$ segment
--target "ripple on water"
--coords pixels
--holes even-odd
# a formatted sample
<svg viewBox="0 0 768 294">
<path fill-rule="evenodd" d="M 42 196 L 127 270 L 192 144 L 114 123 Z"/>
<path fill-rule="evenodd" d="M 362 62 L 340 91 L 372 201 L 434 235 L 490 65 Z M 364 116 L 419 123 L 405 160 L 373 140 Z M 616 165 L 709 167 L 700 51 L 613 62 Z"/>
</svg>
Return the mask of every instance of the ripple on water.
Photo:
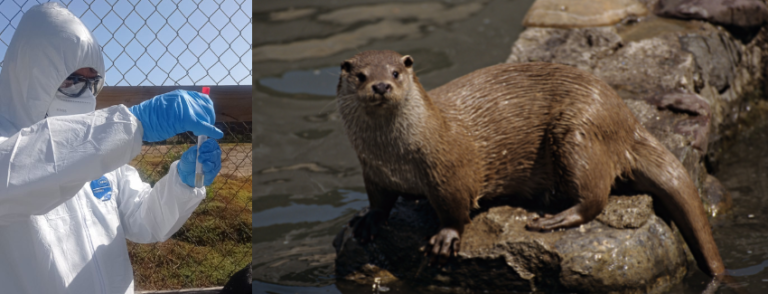
<svg viewBox="0 0 768 294">
<path fill-rule="evenodd" d="M 261 210 L 255 209 L 253 215 L 253 275 L 255 279 L 271 283 L 298 286 L 319 286 L 334 283 L 333 267 L 335 252 L 332 246 L 332 240 L 354 213 L 368 205 L 367 196 L 359 191 L 347 189 L 339 189 L 308 197 L 284 195 L 267 195 L 257 199 L 270 208 Z"/>
</svg>

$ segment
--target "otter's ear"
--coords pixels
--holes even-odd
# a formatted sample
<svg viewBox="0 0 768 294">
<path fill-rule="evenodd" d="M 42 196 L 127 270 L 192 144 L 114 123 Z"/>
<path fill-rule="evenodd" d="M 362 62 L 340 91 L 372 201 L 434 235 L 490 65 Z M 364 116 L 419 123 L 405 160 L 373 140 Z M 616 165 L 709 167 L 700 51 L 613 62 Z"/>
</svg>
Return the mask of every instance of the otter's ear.
<svg viewBox="0 0 768 294">
<path fill-rule="evenodd" d="M 341 70 L 347 72 L 348 74 L 351 70 L 351 66 L 352 66 L 350 62 L 348 61 L 344 61 L 341 65 Z"/>
<path fill-rule="evenodd" d="M 406 67 L 407 68 L 411 68 L 413 64 L 413 59 L 411 56 L 407 55 L 401 58 L 401 60 Z"/>
</svg>

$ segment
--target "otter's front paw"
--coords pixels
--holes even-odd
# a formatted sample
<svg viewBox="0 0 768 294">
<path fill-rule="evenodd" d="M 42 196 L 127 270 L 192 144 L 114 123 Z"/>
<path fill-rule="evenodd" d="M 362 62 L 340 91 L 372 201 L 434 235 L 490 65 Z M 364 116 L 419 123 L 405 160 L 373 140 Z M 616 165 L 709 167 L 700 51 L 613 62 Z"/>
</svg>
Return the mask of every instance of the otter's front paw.
<svg viewBox="0 0 768 294">
<path fill-rule="evenodd" d="M 432 247 L 432 257 L 430 261 L 430 264 L 437 262 L 442 265 L 452 255 L 456 255 L 460 250 L 460 233 L 455 229 L 446 227 L 441 229 L 439 232 L 430 239 L 429 243 Z"/>
<path fill-rule="evenodd" d="M 349 222 L 349 226 L 353 228 L 353 235 L 359 242 L 363 244 L 373 240 L 376 235 L 378 235 L 381 224 L 386 222 L 387 216 L 383 211 L 374 209 L 362 216 L 356 216 Z"/>
</svg>

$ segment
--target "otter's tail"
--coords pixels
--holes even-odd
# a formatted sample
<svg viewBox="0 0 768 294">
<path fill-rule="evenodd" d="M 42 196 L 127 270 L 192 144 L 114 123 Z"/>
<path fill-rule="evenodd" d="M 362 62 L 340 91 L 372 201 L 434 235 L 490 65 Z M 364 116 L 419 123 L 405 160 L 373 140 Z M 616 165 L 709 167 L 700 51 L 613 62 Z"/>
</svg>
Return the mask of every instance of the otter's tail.
<svg viewBox="0 0 768 294">
<path fill-rule="evenodd" d="M 638 186 L 652 194 L 655 200 L 660 202 L 681 232 L 695 258 L 698 265 L 704 272 L 712 276 L 720 276 L 726 272 L 720 255 L 713 238 L 710 224 L 695 185 L 681 162 L 655 138 L 645 130 L 638 130 L 637 134 L 640 138 L 634 151 L 636 155 L 636 165 L 632 172 Z"/>
</svg>

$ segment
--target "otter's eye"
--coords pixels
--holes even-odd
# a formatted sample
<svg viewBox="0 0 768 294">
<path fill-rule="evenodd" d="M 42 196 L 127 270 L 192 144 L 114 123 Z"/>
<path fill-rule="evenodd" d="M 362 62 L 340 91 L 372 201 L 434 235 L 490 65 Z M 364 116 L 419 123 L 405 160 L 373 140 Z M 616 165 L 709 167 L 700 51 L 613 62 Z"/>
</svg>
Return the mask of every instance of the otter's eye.
<svg viewBox="0 0 768 294">
<path fill-rule="evenodd" d="M 366 76 L 364 74 L 360 73 L 359 72 L 356 76 L 360 82 L 365 82 L 366 78 Z"/>
<path fill-rule="evenodd" d="M 393 76 L 394 78 L 398 78 L 399 74 L 397 71 L 393 71 Z"/>
</svg>

